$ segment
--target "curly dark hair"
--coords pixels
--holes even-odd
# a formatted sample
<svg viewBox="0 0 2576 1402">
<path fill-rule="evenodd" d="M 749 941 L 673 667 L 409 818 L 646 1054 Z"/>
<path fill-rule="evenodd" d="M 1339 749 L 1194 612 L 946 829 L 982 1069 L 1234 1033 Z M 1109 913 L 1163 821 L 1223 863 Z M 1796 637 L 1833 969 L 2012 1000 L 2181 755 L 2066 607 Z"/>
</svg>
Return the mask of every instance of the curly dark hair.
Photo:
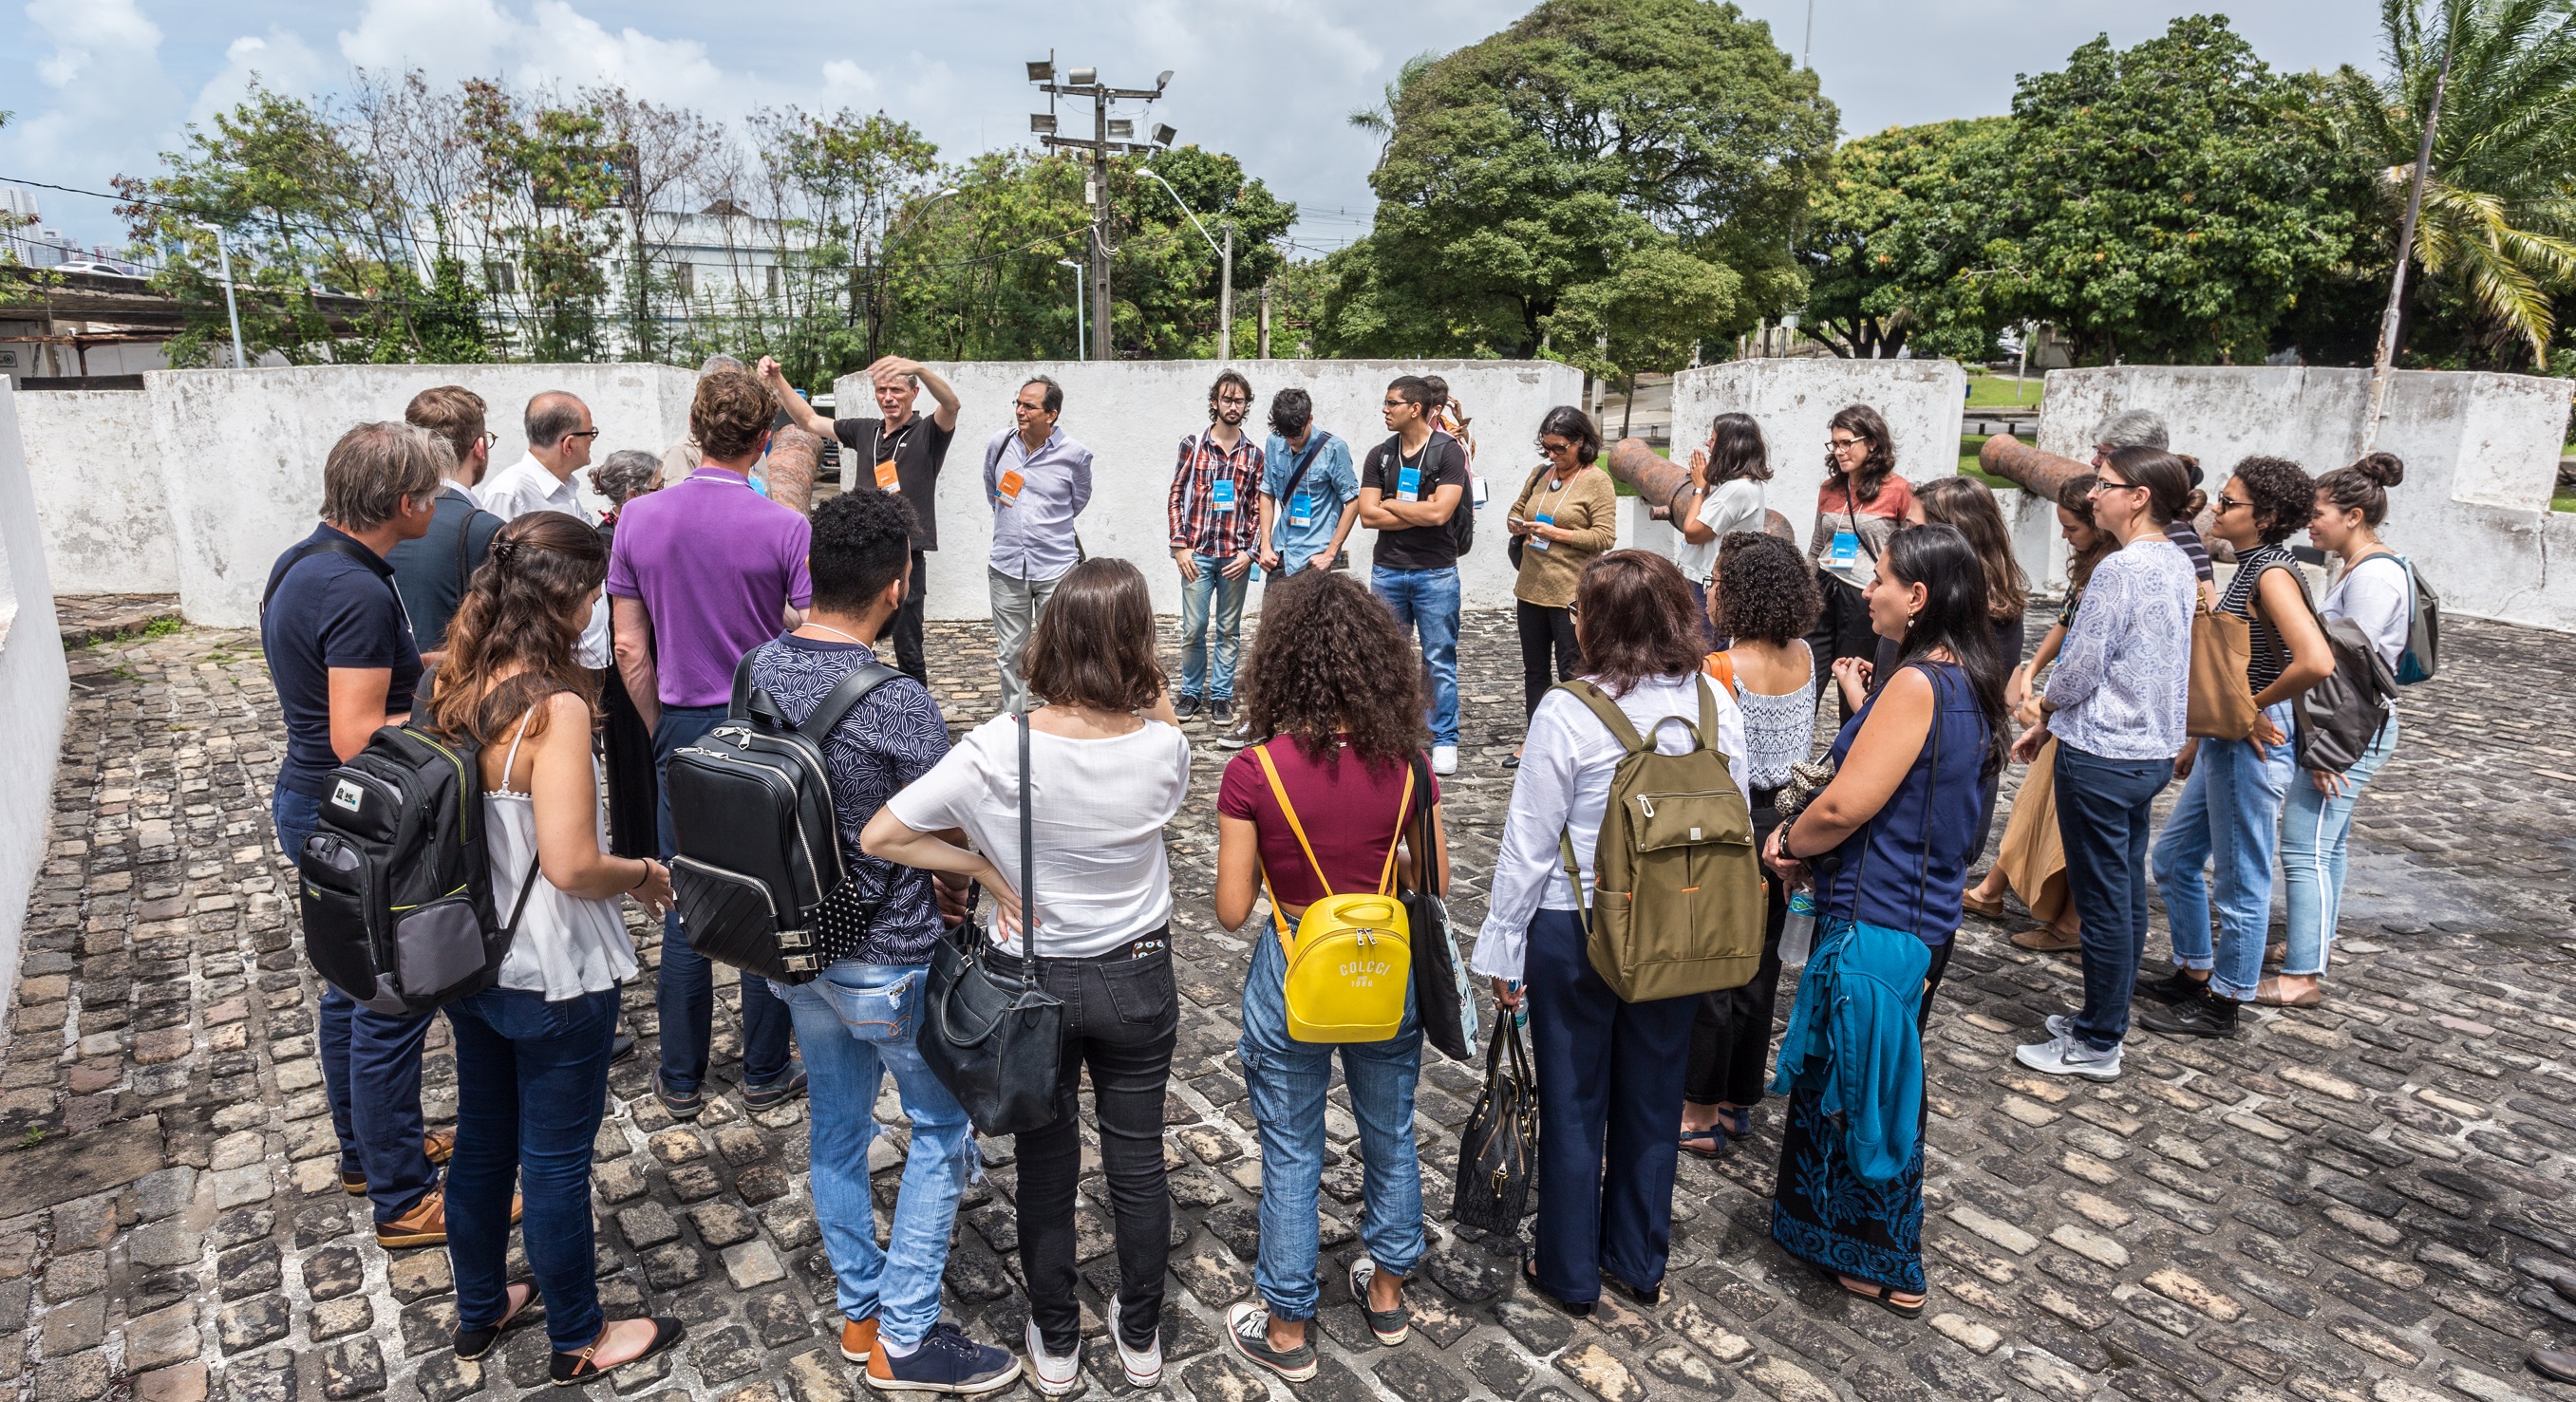
<svg viewBox="0 0 2576 1402">
<path fill-rule="evenodd" d="M 910 541 L 916 530 L 916 516 L 908 501 L 872 486 L 852 488 L 818 505 L 812 513 L 809 555 L 813 606 L 841 614 L 859 614 L 909 567 Z"/>
<path fill-rule="evenodd" d="M 1307 569 L 1266 586 L 1260 622 L 1240 683 L 1250 736 L 1263 739 L 1287 734 L 1309 761 L 1328 766 L 1336 762 L 1338 736 L 1370 766 L 1403 762 L 1429 742 L 1422 695 L 1422 669 L 1408 638 L 1384 604 L 1349 575 Z"/>
<path fill-rule="evenodd" d="M 1714 600 L 1717 628 L 1730 637 L 1782 645 L 1806 635 L 1823 607 L 1813 568 L 1794 545 L 1760 531 L 1729 532 L 1720 542 Z"/>
<path fill-rule="evenodd" d="M 2307 526 L 2314 513 L 2316 483 L 2299 465 L 2286 459 L 2256 455 L 2240 460 L 2231 475 L 2244 487 L 2247 501 L 2260 527 L 2260 540 L 2274 545 Z"/>
</svg>

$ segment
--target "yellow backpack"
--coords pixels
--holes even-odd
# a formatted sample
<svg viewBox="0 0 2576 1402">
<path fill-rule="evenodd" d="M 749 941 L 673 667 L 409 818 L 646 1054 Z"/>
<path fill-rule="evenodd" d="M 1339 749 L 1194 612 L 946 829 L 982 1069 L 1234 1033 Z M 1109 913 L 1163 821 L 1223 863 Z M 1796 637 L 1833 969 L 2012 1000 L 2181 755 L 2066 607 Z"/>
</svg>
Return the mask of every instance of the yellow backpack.
<svg viewBox="0 0 2576 1402">
<path fill-rule="evenodd" d="M 1410 946 L 1407 913 L 1395 890 L 1394 865 L 1413 788 L 1413 776 L 1408 765 L 1396 826 L 1376 893 L 1334 895 L 1317 861 L 1265 744 L 1253 748 L 1282 812 L 1325 895 L 1305 909 L 1293 938 L 1281 934 L 1286 961 L 1284 996 L 1288 1032 L 1293 1040 L 1314 1043 L 1367 1043 L 1393 1039 L 1402 1025 L 1410 981 Z M 1270 899 L 1275 912 L 1279 903 L 1273 891 Z"/>
</svg>

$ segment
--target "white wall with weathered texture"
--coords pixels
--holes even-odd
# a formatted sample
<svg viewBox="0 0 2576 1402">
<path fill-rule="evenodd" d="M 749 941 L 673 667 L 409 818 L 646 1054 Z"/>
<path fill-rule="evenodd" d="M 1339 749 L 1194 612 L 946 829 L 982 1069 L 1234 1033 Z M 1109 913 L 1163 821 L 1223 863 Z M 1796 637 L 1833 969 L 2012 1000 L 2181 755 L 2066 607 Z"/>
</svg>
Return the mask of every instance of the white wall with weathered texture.
<svg viewBox="0 0 2576 1402">
<path fill-rule="evenodd" d="M 51 837 L 52 783 L 68 702 L 68 674 L 55 611 L 42 531 L 29 478 L 14 394 L 0 387 L 0 718 L 0 840 L 0 1012 L 13 1003 L 26 905 Z"/>
<path fill-rule="evenodd" d="M 1855 402 L 1874 406 L 1887 423 L 1895 445 L 1897 471 L 1914 483 L 1956 473 L 1966 378 L 1959 364 L 1944 360 L 1853 360 L 1800 358 L 1743 360 L 1685 370 L 1675 378 L 1672 457 L 1681 461 L 1706 442 L 1714 417 L 1731 411 L 1752 416 L 1762 428 L 1773 476 L 1766 485 L 1765 505 L 1786 515 L 1804 547 L 1808 542 L 1816 512 L 1817 493 L 1825 481 L 1829 420 Z"/>
<path fill-rule="evenodd" d="M 432 385 L 461 384 L 486 398 L 489 428 L 501 436 L 491 455 L 496 469 L 518 460 L 527 450 L 521 426 L 525 403 L 541 391 L 567 390 L 587 402 L 600 433 L 591 446 L 594 463 L 626 447 L 659 453 L 683 433 L 695 377 L 690 371 L 647 363 L 594 365 L 314 366 L 275 369 L 166 371 L 146 375 L 146 391 L 174 530 L 182 612 L 191 622 L 233 627 L 255 624 L 260 591 L 277 556 L 314 527 L 322 496 L 322 468 L 329 449 L 347 429 L 362 421 L 399 420 L 411 396 Z M 588 495 L 586 472 L 576 477 L 595 510 L 603 504 Z"/>
<path fill-rule="evenodd" d="M 2549 378 L 2489 373 L 2409 371 L 2393 375 L 2376 447 L 2404 459 L 2407 479 L 2392 492 L 2384 540 L 2413 558 L 2451 612 L 2558 630 L 2576 628 L 2576 516 L 2548 509 L 2570 415 L 2569 382 Z M 2164 416 L 2173 448 L 2203 463 L 2206 490 L 2215 497 L 2236 461 L 2255 454 L 2290 458 L 2316 476 L 2357 458 L 2371 372 L 2338 368 L 2125 366 L 2050 372 L 2037 441 L 2044 450 L 2079 459 L 2090 456 L 2093 428 L 2113 413 L 2146 408 Z M 2051 513 L 2024 493 L 2008 493 L 2024 501 L 2019 539 L 2027 568 L 2037 560 L 2038 518 Z"/>
<path fill-rule="evenodd" d="M 178 555 L 147 395 L 138 391 L 19 391 L 16 400 L 37 518 L 42 527 L 46 559 L 54 589 L 60 594 L 175 593 L 180 589 Z"/>
<path fill-rule="evenodd" d="M 1013 428 L 1011 407 L 1019 387 L 1034 375 L 1049 375 L 1065 389 L 1060 429 L 1094 451 L 1094 497 L 1077 524 L 1087 553 L 1132 560 L 1152 584 L 1155 610 L 1168 614 L 1180 611 L 1180 582 L 1169 553 L 1166 502 L 1182 438 L 1208 424 L 1208 392 L 1222 366 L 1216 361 L 935 363 L 930 367 L 950 382 L 962 400 L 958 430 L 941 477 L 938 505 L 941 550 L 930 557 L 927 614 L 936 619 L 976 619 L 990 615 L 984 560 L 989 552 L 993 518 L 982 492 L 983 451 L 992 437 Z M 1468 412 L 1479 451 L 1475 468 L 1489 483 L 1489 503 L 1478 519 L 1475 549 L 1462 568 L 1468 607 L 1509 607 L 1514 574 L 1505 556 L 1502 517 L 1526 472 L 1538 463 L 1533 441 L 1547 409 L 1580 401 L 1581 375 L 1557 362 L 1238 360 L 1232 364 L 1252 382 L 1256 401 L 1244 427 L 1257 441 L 1268 433 L 1264 419 L 1272 393 L 1294 386 L 1311 394 L 1318 424 L 1351 443 L 1355 470 L 1386 435 L 1380 408 L 1388 381 L 1406 374 L 1439 374 Z M 874 412 L 867 378 L 853 374 L 834 385 L 840 414 L 860 417 Z M 1355 572 L 1365 581 L 1375 532 L 1356 526 L 1348 543 Z M 845 465 L 846 480 L 861 481 L 858 467 Z M 926 393 L 918 403 L 923 413 L 934 407 Z M 1258 587 L 1247 607 L 1258 609 Z"/>
</svg>

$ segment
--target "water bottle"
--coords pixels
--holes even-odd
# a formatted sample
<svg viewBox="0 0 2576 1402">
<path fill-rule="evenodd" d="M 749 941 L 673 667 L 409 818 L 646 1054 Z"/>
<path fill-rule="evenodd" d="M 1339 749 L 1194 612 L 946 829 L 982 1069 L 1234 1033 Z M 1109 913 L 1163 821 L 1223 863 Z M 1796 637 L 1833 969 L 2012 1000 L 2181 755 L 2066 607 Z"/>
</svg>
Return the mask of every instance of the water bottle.
<svg viewBox="0 0 2576 1402">
<path fill-rule="evenodd" d="M 1791 893 L 1780 943 L 1780 960 L 1784 967 L 1804 965 L 1811 951 L 1815 922 L 1816 907 L 1812 891 L 1806 888 L 1800 888 Z"/>
<path fill-rule="evenodd" d="M 1516 1029 L 1526 1030 L 1528 1014 L 1526 998 L 1524 996 L 1521 1001 L 1511 1009 L 1512 1018 Z M 1522 992 L 1523 986 L 1521 979 L 1508 980 L 1508 987 L 1516 994 Z"/>
</svg>

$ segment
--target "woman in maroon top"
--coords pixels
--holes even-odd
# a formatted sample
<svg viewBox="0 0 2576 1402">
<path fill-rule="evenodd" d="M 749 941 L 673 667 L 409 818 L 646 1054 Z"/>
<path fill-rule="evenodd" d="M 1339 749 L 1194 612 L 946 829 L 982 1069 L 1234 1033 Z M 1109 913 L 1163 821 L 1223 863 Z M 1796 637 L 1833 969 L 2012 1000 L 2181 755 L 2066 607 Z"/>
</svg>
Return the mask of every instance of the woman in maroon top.
<svg viewBox="0 0 2576 1402">
<path fill-rule="evenodd" d="M 1291 1381 L 1309 1380 L 1318 1368 L 1310 1328 L 1317 1309 L 1318 1191 L 1325 1153 L 1326 1094 L 1337 1049 L 1359 1132 L 1364 1171 L 1363 1254 L 1349 1267 L 1348 1287 L 1381 1344 L 1400 1345 L 1410 1331 L 1401 1288 L 1425 1251 L 1420 1175 L 1412 1128 L 1423 1035 L 1410 997 L 1398 1034 L 1386 1041 L 1333 1044 L 1295 1041 L 1288 1033 L 1283 984 L 1287 961 L 1279 933 L 1325 895 L 1378 891 L 1393 853 L 1407 884 L 1420 889 L 1421 856 L 1401 840 L 1422 805 L 1430 804 L 1432 890 L 1446 892 L 1448 869 L 1436 781 L 1419 758 L 1426 740 L 1420 662 L 1388 609 L 1348 575 L 1310 570 L 1269 586 L 1244 679 L 1248 734 L 1263 741 L 1230 761 L 1220 784 L 1217 916 L 1229 931 L 1245 925 L 1266 882 L 1275 907 L 1258 933 L 1243 998 L 1240 1055 L 1261 1140 L 1263 1177 L 1256 1284 L 1261 1301 L 1236 1304 L 1227 1316 L 1229 1342 L 1241 1357 Z M 1302 844 L 1262 764 L 1266 755 L 1305 838 Z"/>
</svg>

